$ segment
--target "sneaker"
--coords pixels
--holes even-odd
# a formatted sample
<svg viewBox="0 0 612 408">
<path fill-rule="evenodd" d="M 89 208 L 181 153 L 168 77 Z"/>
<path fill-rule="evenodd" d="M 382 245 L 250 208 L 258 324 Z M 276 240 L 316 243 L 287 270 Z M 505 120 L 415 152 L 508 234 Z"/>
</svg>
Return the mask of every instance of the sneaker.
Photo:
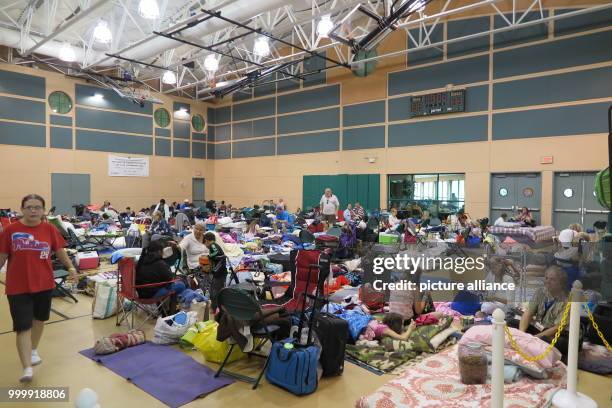
<svg viewBox="0 0 612 408">
<path fill-rule="evenodd" d="M 20 379 L 20 382 L 24 383 L 25 382 L 31 382 L 33 377 L 33 371 L 32 367 L 28 367 L 26 368 L 25 368 L 22 375 Z"/>
<path fill-rule="evenodd" d="M 37 351 L 38 350 L 32 350 L 31 357 L 31 362 L 32 366 L 38 365 L 42 363 L 42 360 Z"/>
</svg>

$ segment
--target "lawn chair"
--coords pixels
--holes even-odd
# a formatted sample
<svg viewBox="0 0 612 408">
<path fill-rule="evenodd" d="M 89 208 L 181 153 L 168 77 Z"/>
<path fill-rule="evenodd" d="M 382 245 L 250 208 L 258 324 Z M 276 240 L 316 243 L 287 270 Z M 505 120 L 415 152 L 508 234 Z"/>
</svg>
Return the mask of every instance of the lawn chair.
<svg viewBox="0 0 612 408">
<path fill-rule="evenodd" d="M 67 296 L 74 300 L 76 304 L 79 301 L 74 297 L 72 293 L 63 287 L 63 285 L 69 276 L 69 272 L 63 269 L 53 270 L 53 276 L 56 286 L 56 290 L 59 295 L 63 297 Z"/>
<path fill-rule="evenodd" d="M 254 347 L 253 351 L 246 354 L 265 358 L 265 363 L 257 378 L 251 377 L 241 374 L 224 370 L 230 355 L 231 355 L 236 343 L 231 344 L 224 360 L 215 375 L 217 377 L 222 374 L 235 379 L 253 384 L 252 389 L 256 389 L 267 367 L 269 360 L 269 356 L 257 353 L 266 342 L 274 340 L 273 335 L 279 328 L 279 326 L 271 325 L 267 325 L 263 320 L 268 316 L 279 312 L 280 307 L 273 310 L 263 311 L 260 306 L 254 293 L 251 291 L 235 287 L 227 287 L 220 291 L 217 302 L 222 313 L 226 313 L 231 318 L 237 321 L 249 322 L 251 335 L 253 335 Z"/>
<path fill-rule="evenodd" d="M 330 272 L 330 257 L 318 250 L 298 250 L 295 256 L 295 268 L 291 268 L 291 283 L 285 294 L 278 298 L 271 300 L 266 300 L 260 301 L 264 310 L 276 306 L 282 306 L 288 313 L 301 312 L 303 305 L 304 293 L 311 299 L 318 293 L 323 293 L 323 289 L 324 283 Z M 314 265 L 317 273 L 310 273 L 309 271 Z M 306 288 L 308 288 L 308 292 L 306 294 Z"/>
<path fill-rule="evenodd" d="M 169 303 L 174 291 L 169 291 L 165 296 L 150 298 L 140 298 L 136 289 L 143 288 L 149 288 L 162 287 L 177 281 L 175 280 L 151 284 L 136 285 L 136 267 L 134 258 L 128 257 L 124 257 L 119 262 L 117 288 L 117 303 L 118 301 L 116 324 L 118 327 L 125 320 L 130 330 L 140 328 L 151 318 L 156 318 L 159 313 L 165 314 L 169 309 Z M 146 319 L 141 322 L 136 328 L 134 325 L 134 315 L 139 309 L 146 313 Z M 125 303 L 126 299 L 132 303 L 132 307 L 126 307 Z M 149 308 L 150 305 L 156 305 L 153 309 Z"/>
</svg>

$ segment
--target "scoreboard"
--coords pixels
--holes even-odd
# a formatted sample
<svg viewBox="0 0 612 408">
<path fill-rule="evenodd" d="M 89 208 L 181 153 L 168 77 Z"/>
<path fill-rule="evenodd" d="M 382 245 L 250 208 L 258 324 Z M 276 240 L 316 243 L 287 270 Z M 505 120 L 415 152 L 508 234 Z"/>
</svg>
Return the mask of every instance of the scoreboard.
<svg viewBox="0 0 612 408">
<path fill-rule="evenodd" d="M 448 113 L 461 112 L 465 111 L 465 89 L 461 90 L 455 90 L 415 96 L 411 96 L 411 117 L 434 115 Z"/>
</svg>

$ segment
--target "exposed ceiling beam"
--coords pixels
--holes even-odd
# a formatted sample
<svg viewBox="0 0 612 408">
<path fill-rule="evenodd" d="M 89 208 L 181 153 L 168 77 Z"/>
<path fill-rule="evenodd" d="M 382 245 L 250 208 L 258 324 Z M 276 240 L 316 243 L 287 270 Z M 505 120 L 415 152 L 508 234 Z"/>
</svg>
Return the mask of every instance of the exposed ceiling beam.
<svg viewBox="0 0 612 408">
<path fill-rule="evenodd" d="M 43 45 L 52 40 L 67 30 L 74 26 L 80 22 L 85 18 L 90 15 L 101 7 L 111 2 L 113 0 L 99 0 L 88 8 L 80 12 L 74 17 L 66 22 L 60 27 L 27 50 L 23 54 L 24 58 L 28 56 L 39 48 Z"/>
</svg>

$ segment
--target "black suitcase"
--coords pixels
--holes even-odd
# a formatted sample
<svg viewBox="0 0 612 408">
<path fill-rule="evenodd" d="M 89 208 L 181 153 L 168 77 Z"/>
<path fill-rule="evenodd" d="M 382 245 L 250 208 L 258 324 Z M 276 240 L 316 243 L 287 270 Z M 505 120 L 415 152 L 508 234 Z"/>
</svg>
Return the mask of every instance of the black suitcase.
<svg viewBox="0 0 612 408">
<path fill-rule="evenodd" d="M 347 321 L 328 313 L 320 313 L 315 316 L 313 327 L 321 344 L 322 351 L 320 361 L 323 371 L 323 376 L 333 376 L 342 374 L 344 367 L 345 348 L 349 335 L 349 330 Z"/>
</svg>

